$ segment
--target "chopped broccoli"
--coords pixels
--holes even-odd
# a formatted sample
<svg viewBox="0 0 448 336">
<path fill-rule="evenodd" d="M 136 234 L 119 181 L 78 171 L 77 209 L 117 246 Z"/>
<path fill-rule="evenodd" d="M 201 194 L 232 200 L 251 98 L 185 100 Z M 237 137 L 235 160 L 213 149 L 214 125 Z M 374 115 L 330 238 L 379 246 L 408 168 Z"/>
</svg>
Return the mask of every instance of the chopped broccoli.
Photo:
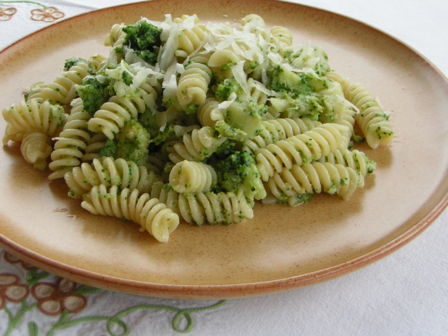
<svg viewBox="0 0 448 336">
<path fill-rule="evenodd" d="M 218 175 L 219 187 L 229 192 L 236 192 L 240 187 L 244 189 L 246 195 L 260 199 L 265 197 L 265 190 L 261 180 L 259 172 L 254 159 L 250 153 L 245 151 L 237 151 L 227 157 L 226 159 L 218 161 L 215 166 Z"/>
<path fill-rule="evenodd" d="M 114 93 L 113 86 L 111 82 L 107 77 L 103 76 L 93 76 L 89 75 L 84 78 L 81 85 L 76 85 L 76 91 L 83 101 L 84 109 L 88 112 L 93 115 L 100 107 L 103 103 L 107 101 Z"/>
<path fill-rule="evenodd" d="M 246 132 L 245 132 L 240 129 L 233 127 L 224 121 L 220 119 L 215 125 L 215 129 L 221 136 L 237 141 L 242 142 L 246 140 L 247 136 Z"/>
<path fill-rule="evenodd" d="M 105 143 L 104 147 L 100 150 L 100 155 L 106 157 L 116 157 L 117 147 L 117 143 L 116 139 L 112 139 L 114 140 L 109 140 Z"/>
<path fill-rule="evenodd" d="M 216 98 L 220 100 L 227 100 L 231 94 L 231 93 L 236 92 L 238 91 L 239 87 L 239 86 L 235 79 L 231 78 L 228 78 L 223 81 L 217 85 L 215 93 Z"/>
<path fill-rule="evenodd" d="M 193 115 L 196 114 L 197 110 L 198 110 L 199 106 L 195 104 L 188 104 L 185 109 L 185 113 L 189 115 Z"/>
<path fill-rule="evenodd" d="M 142 20 L 124 27 L 123 30 L 126 34 L 125 44 L 135 51 L 139 57 L 140 57 L 146 62 L 153 65 L 157 62 L 157 54 L 161 43 L 160 36 L 162 31 L 163 30 L 147 22 Z"/>
<path fill-rule="evenodd" d="M 114 157 L 118 158 L 118 157 L 133 161 L 138 164 L 141 165 L 146 162 L 148 155 L 148 148 L 150 141 L 150 136 L 147 130 L 136 120 L 129 120 L 124 126 L 117 135 L 114 145 L 107 141 L 105 148 L 103 148 L 105 154 L 115 152 Z"/>
<path fill-rule="evenodd" d="M 127 85 L 131 85 L 133 81 L 133 77 L 129 72 L 123 71 L 122 74 L 122 78 L 123 82 Z"/>
<path fill-rule="evenodd" d="M 75 57 L 73 57 L 65 60 L 64 67 L 64 71 L 68 71 L 71 67 L 77 64 L 78 62 L 83 61 L 87 63 L 88 62 L 84 59 Z"/>
</svg>

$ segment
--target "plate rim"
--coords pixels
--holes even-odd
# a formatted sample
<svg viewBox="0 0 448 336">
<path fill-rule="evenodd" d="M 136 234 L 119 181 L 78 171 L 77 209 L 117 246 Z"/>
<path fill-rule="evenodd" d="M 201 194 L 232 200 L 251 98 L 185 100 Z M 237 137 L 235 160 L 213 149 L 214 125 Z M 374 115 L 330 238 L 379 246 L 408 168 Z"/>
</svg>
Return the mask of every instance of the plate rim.
<svg viewBox="0 0 448 336">
<path fill-rule="evenodd" d="M 125 279 L 87 270 L 58 261 L 42 255 L 14 242 L 0 232 L 0 244 L 7 251 L 18 256 L 26 261 L 52 273 L 94 286 L 140 295 L 153 295 L 161 297 L 182 298 L 226 298 L 252 296 L 306 286 L 335 278 L 354 271 L 362 267 L 370 264 L 392 253 L 415 238 L 437 219 L 448 206 L 448 189 L 444 194 L 442 188 L 442 194 L 431 209 L 424 211 L 423 217 L 410 227 L 393 239 L 389 240 L 387 243 L 348 261 L 312 272 L 273 280 L 220 285 L 188 285 L 166 284 Z M 398 43 L 420 58 L 441 78 L 448 90 L 448 77 L 434 64 L 427 57 L 410 45 L 394 36 L 378 28 L 353 17 L 315 6 L 276 0 L 249 0 L 252 2 L 279 3 L 297 8 L 303 7 L 333 15 L 367 27 Z M 49 25 L 33 32 L 11 43 L 0 51 L 0 55 L 17 45 L 34 36 L 54 27 L 66 24 L 81 17 L 95 15 L 125 7 L 150 6 L 154 3 L 164 2 L 168 0 L 154 0 L 146 2 L 136 2 L 98 9 L 82 13 Z M 426 201 L 433 199 L 433 195 L 437 193 L 442 185 L 439 183 L 434 191 Z M 448 178 L 448 170 L 444 176 Z"/>
</svg>

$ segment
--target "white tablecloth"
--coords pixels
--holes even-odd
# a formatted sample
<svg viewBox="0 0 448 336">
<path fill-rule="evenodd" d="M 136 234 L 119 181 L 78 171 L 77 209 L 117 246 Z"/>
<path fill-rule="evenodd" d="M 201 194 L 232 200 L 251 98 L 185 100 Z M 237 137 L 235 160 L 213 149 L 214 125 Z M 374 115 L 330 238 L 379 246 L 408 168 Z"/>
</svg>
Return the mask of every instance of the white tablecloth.
<svg viewBox="0 0 448 336">
<path fill-rule="evenodd" d="M 29 270 L 27 266 L 0 251 L 0 333 L 15 335 L 43 335 L 50 331 L 58 335 L 109 335 L 127 330 L 132 335 L 162 335 L 177 334 L 176 329 L 190 327 L 193 335 L 363 335 L 448 335 L 448 225 L 447 211 L 415 240 L 387 258 L 346 276 L 308 287 L 271 295 L 220 302 L 215 306 L 216 300 L 204 301 L 170 300 L 140 297 L 80 287 L 37 270 Z M 342 13 L 375 26 L 399 38 L 424 54 L 446 74 L 448 73 L 448 0 L 377 0 L 367 1 L 345 0 L 305 0 L 300 2 Z M 0 31 L 0 49 L 17 39 L 50 23 L 30 20 L 30 10 L 44 8 L 36 3 L 21 1 L 11 3 L 0 1 Z M 83 0 L 72 1 L 42 0 L 43 5 L 55 7 L 67 17 L 93 9 L 125 3 L 129 1 Z M 189 311 L 181 309 L 209 306 L 206 310 Z M 34 11 L 35 18 L 42 18 L 42 12 Z M 63 308 L 74 313 L 59 313 Z M 190 316 L 193 321 L 193 325 L 186 325 Z M 448 144 L 441 144 L 442 150 L 446 150 Z M 110 317 L 122 311 L 122 316 Z"/>
</svg>

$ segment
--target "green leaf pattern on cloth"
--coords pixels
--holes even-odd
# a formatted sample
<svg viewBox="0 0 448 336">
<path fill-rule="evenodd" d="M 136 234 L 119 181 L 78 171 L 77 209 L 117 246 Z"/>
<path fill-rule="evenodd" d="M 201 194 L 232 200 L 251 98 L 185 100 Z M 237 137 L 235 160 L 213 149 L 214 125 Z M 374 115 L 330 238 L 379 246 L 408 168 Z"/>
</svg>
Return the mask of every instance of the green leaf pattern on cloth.
<svg viewBox="0 0 448 336">
<path fill-rule="evenodd" d="M 7 336 L 17 332 L 21 335 L 38 336 L 45 335 L 49 336 L 56 335 L 66 331 L 88 327 L 96 332 L 112 336 L 119 336 L 132 335 L 132 330 L 136 323 L 166 316 L 171 320 L 165 327 L 179 333 L 187 333 L 193 330 L 195 324 L 194 317 L 199 316 L 203 312 L 216 309 L 225 304 L 224 300 L 198 306 L 198 302 L 188 301 L 194 307 L 180 308 L 180 301 L 146 298 L 116 293 L 78 284 L 66 279 L 57 277 L 29 265 L 4 251 L 0 250 L 0 335 Z M 116 302 L 111 306 L 110 301 Z M 127 302 L 127 306 L 122 305 Z"/>
</svg>

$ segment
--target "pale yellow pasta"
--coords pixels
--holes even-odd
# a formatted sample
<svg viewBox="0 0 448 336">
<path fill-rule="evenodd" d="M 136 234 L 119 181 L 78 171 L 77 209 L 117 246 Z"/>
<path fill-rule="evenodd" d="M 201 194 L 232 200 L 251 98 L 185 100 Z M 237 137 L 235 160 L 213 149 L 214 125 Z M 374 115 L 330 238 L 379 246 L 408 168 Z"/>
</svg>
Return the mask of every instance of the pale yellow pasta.
<svg viewBox="0 0 448 336">
<path fill-rule="evenodd" d="M 7 126 L 3 140 L 3 144 L 7 144 L 10 140 L 16 142 L 20 142 L 27 133 L 33 132 L 37 131 L 47 135 L 50 138 L 58 134 L 64 124 L 66 117 L 64 110 L 61 106 L 52 104 L 48 101 L 43 101 L 40 99 L 30 99 L 28 102 L 23 101 L 3 110 L 2 113 L 4 118 L 7 123 Z"/>
<path fill-rule="evenodd" d="M 228 78 L 232 76 L 232 72 L 231 69 L 233 65 L 238 64 L 236 63 L 242 59 L 236 55 L 233 51 L 226 49 L 218 50 L 213 53 L 210 57 L 207 64 L 219 78 Z"/>
<path fill-rule="evenodd" d="M 169 175 L 169 183 L 175 191 L 181 193 L 202 192 L 206 192 L 210 191 L 211 187 L 217 183 L 217 174 L 212 166 L 199 162 L 185 160 L 175 164 Z"/>
<path fill-rule="evenodd" d="M 352 84 L 337 73 L 332 72 L 327 74 L 328 77 L 339 82 L 343 89 L 345 97 L 359 109 L 359 113 L 356 114 L 356 121 L 363 133 L 369 146 L 374 149 L 381 145 L 386 145 L 390 144 L 393 138 L 393 131 L 389 121 L 389 115 L 386 114 L 376 98 L 371 95 L 365 88 L 357 84 Z"/>
<path fill-rule="evenodd" d="M 50 139 L 46 134 L 39 132 L 33 132 L 25 135 L 21 143 L 20 150 L 22 155 L 26 162 L 33 164 L 34 168 L 41 170 L 44 170 L 47 166 L 47 159 L 50 155 L 52 149 Z"/>
<path fill-rule="evenodd" d="M 214 130 L 210 127 L 205 126 L 200 129 L 195 129 L 190 133 L 184 134 L 181 142 L 174 143 L 169 150 L 169 157 L 172 162 L 175 163 L 185 160 L 194 161 L 202 161 L 214 153 L 225 140 L 225 138 L 217 138 L 214 134 Z"/>
<path fill-rule="evenodd" d="M 291 32 L 286 27 L 280 26 L 275 26 L 271 28 L 272 40 L 272 42 L 276 44 L 280 50 L 279 51 L 280 53 L 282 48 L 288 47 L 292 45 L 292 42 L 293 38 Z"/>
<path fill-rule="evenodd" d="M 81 204 L 82 207 L 91 213 L 96 215 L 111 216 L 131 220 L 141 225 L 142 229 L 149 233 L 160 242 L 167 242 L 171 233 L 179 226 L 179 216 L 156 198 L 152 198 L 146 193 L 142 193 L 138 190 L 125 188 L 120 192 L 117 186 L 106 187 L 104 184 L 92 187 L 89 193 L 85 195 L 84 200 Z"/>
<path fill-rule="evenodd" d="M 205 193 L 177 193 L 161 183 L 155 183 L 151 192 L 151 197 L 156 197 L 166 204 L 180 215 L 186 222 L 201 225 L 207 223 L 211 224 L 222 223 L 228 224 L 233 223 L 237 223 L 245 219 L 253 218 L 253 210 L 251 205 L 247 200 L 242 189 L 236 193 L 229 192 L 227 193 L 222 192 L 218 193 L 207 192 Z"/>
<path fill-rule="evenodd" d="M 279 118 L 277 119 L 262 121 L 262 126 L 258 133 L 258 135 L 248 140 L 247 141 L 244 148 L 247 150 L 255 153 L 258 150 L 278 141 L 283 140 L 310 130 L 320 125 L 322 123 L 310 119 L 290 118 Z"/>
<path fill-rule="evenodd" d="M 216 122 L 220 120 L 224 120 L 223 111 L 218 108 L 219 102 L 212 98 L 208 98 L 205 103 L 205 104 L 200 107 L 197 113 L 198 119 L 202 126 L 206 126 L 213 127 L 216 123 Z"/>
<path fill-rule="evenodd" d="M 100 108 L 88 122 L 88 129 L 95 133 L 102 133 L 109 139 L 113 139 L 126 122 L 132 118 L 137 118 L 138 114 L 143 112 L 148 108 L 155 109 L 155 102 L 157 95 L 157 93 L 153 87 L 147 83 L 146 83 L 134 91 L 136 92 L 131 96 L 113 96 L 106 103 L 102 104 Z"/>
<path fill-rule="evenodd" d="M 204 24 L 198 24 L 198 19 L 196 16 L 194 19 L 195 23 L 193 27 L 189 28 L 181 29 L 178 35 L 178 47 L 176 51 L 176 56 L 183 58 L 185 58 L 201 48 L 202 45 L 206 42 L 207 34 L 207 30 Z M 176 23 L 180 23 L 190 18 L 188 15 L 185 15 L 180 18 L 177 18 L 174 20 Z"/>
<path fill-rule="evenodd" d="M 265 105 L 267 102 L 268 97 L 267 97 L 266 93 L 262 91 L 259 87 L 263 87 L 263 84 L 257 81 L 252 78 L 249 78 L 247 82 L 249 91 L 249 97 L 256 103 L 260 105 Z"/>
<path fill-rule="evenodd" d="M 56 140 L 53 151 L 51 154 L 51 162 L 48 167 L 53 171 L 49 176 L 50 181 L 51 180 L 63 178 L 64 174 L 72 168 L 80 164 L 84 155 L 84 151 L 91 137 L 87 127 L 87 123 L 91 115 L 83 109 L 83 101 L 79 98 L 72 101 L 72 107 L 71 112 L 61 132 L 54 140 Z"/>
<path fill-rule="evenodd" d="M 111 46 L 115 47 L 119 46 L 123 46 L 124 43 L 126 38 L 126 34 L 122 29 L 126 26 L 122 23 L 120 24 L 114 24 L 111 28 L 110 32 L 106 36 L 104 43 L 105 46 Z"/>
<path fill-rule="evenodd" d="M 364 178 L 352 168 L 338 164 L 314 162 L 301 165 L 294 165 L 289 169 L 284 169 L 272 176 L 266 184 L 266 188 L 270 191 L 273 196 L 282 201 L 287 201 L 291 205 L 295 204 L 297 196 L 305 194 L 324 193 L 340 195 L 345 200 L 350 198 L 356 189 L 364 185 Z"/>
<path fill-rule="evenodd" d="M 100 159 L 93 159 L 92 163 L 83 162 L 79 167 L 75 167 L 64 175 L 65 181 L 69 189 L 69 196 L 75 198 L 79 198 L 94 186 L 103 184 L 108 187 L 114 185 L 124 188 L 137 189 L 142 192 L 148 192 L 152 184 L 160 178 L 152 171 L 148 171 L 144 166 L 139 166 L 135 163 L 131 161 L 127 161 L 121 158 L 115 159 L 108 157 Z"/>
<path fill-rule="evenodd" d="M 39 98 L 44 100 L 48 100 L 53 103 L 65 104 L 69 104 L 71 100 L 76 97 L 76 93 L 75 84 L 81 84 L 84 77 L 86 77 L 89 73 L 89 66 L 88 61 L 82 59 L 65 71 L 64 71 L 60 77 L 56 78 L 54 82 L 48 84 L 38 83 L 33 86 L 28 93 L 27 100 L 32 99 Z"/>
<path fill-rule="evenodd" d="M 91 161 L 95 158 L 99 158 L 101 157 L 100 152 L 101 150 L 105 145 L 107 141 L 107 137 L 103 134 L 102 133 L 99 133 L 92 135 L 86 144 L 85 153 L 82 158 L 82 162 L 87 162 Z"/>
<path fill-rule="evenodd" d="M 205 103 L 208 90 L 208 86 L 210 82 L 212 73 L 211 72 L 207 65 L 199 63 L 191 63 L 184 68 L 186 69 L 180 76 L 176 94 L 179 103 L 181 107 L 186 108 L 190 105 L 195 105 L 199 107 Z"/>
<path fill-rule="evenodd" d="M 351 150 L 344 148 L 335 150 L 326 156 L 321 158 L 319 162 L 326 162 L 334 164 L 341 164 L 345 166 L 353 169 L 360 173 L 362 176 L 366 176 L 371 173 L 375 170 L 376 166 L 375 162 L 369 159 L 366 154 L 358 150 Z"/>
<path fill-rule="evenodd" d="M 267 181 L 276 172 L 280 172 L 285 166 L 288 170 L 295 164 L 301 164 L 310 162 L 313 160 L 317 160 L 337 149 L 347 147 L 350 136 L 349 129 L 345 126 L 337 124 L 327 123 L 301 134 L 281 140 L 269 145 L 265 148 L 258 150 L 256 154 L 257 165 L 263 181 Z"/>
</svg>

